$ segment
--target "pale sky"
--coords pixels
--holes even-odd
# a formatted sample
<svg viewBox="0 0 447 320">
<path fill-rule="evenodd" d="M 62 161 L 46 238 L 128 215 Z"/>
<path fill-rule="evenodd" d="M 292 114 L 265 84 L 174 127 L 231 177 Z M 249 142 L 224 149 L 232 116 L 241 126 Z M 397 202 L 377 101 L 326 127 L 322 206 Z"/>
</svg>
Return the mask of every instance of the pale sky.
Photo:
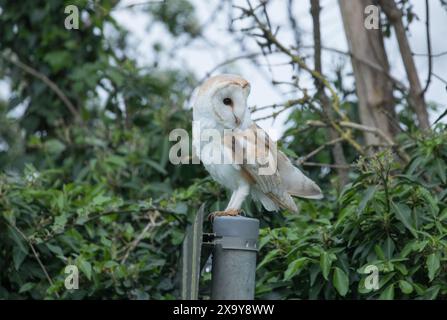
<svg viewBox="0 0 447 320">
<path fill-rule="evenodd" d="M 159 66 L 186 68 L 194 72 L 199 80 L 217 65 L 231 58 L 241 55 L 240 46 L 234 41 L 234 37 L 228 33 L 228 9 L 229 1 L 224 1 L 226 8 L 214 15 L 214 11 L 218 6 L 221 0 L 191 0 L 195 7 L 200 26 L 212 16 L 212 22 L 204 32 L 208 41 L 196 40 L 192 42 L 185 38 L 175 41 L 161 24 L 150 21 L 150 16 L 139 7 L 132 9 L 115 9 L 112 14 L 117 21 L 130 32 L 130 40 L 132 50 L 127 53 L 137 58 L 141 66 L 152 64 L 155 58 L 152 49 L 153 43 L 161 43 L 166 48 L 170 48 L 183 41 L 188 46 L 180 46 L 174 57 L 160 56 Z M 247 60 L 240 60 L 217 70 L 213 74 L 228 72 L 238 73 L 251 82 L 250 106 L 262 106 L 282 102 L 290 98 L 300 96 L 288 86 L 277 87 L 271 85 L 271 73 L 275 80 L 290 81 L 291 71 L 290 65 L 281 65 L 287 61 L 283 55 L 275 55 L 268 60 L 272 66 L 270 71 L 264 58 L 259 60 L 264 64 L 261 71 Z M 321 25 L 323 46 L 348 51 L 337 0 L 322 0 Z M 432 47 L 433 54 L 447 52 L 447 43 L 444 38 L 447 27 L 447 13 L 438 0 L 430 0 Z M 410 43 L 414 53 L 426 53 L 425 20 L 425 6 L 423 0 L 413 0 L 414 10 L 421 20 L 412 23 L 410 29 Z M 303 46 L 312 46 L 312 23 L 309 0 L 295 0 L 293 11 L 301 32 Z M 274 25 L 285 26 L 279 30 L 278 38 L 286 44 L 294 45 L 293 34 L 289 30 L 285 0 L 273 0 L 269 8 L 270 17 Z M 394 36 L 386 40 L 386 47 L 393 76 L 405 83 L 406 77 Z M 345 65 L 346 74 L 351 70 L 350 62 L 345 56 L 325 51 L 322 56 L 324 73 L 331 78 L 336 65 Z M 444 106 L 441 110 L 445 109 L 447 98 L 446 84 L 433 77 L 426 96 L 428 101 L 432 101 Z M 260 125 L 276 140 L 280 138 L 285 128 L 284 122 L 287 116 L 287 111 L 275 120 L 260 120 Z M 447 54 L 433 59 L 433 70 L 440 77 L 447 80 Z M 428 65 L 426 56 L 416 56 L 416 61 L 420 79 L 424 87 L 426 81 Z M 9 87 L 5 81 L 0 81 L 0 97 L 7 98 L 9 94 Z M 300 83 L 302 87 L 313 88 L 312 79 L 303 73 Z M 250 40 L 244 43 L 248 51 L 244 53 L 259 52 L 257 45 Z M 143 0 L 122 0 L 119 7 L 123 7 L 133 3 L 141 3 Z M 253 119 L 268 115 L 272 110 L 253 114 Z M 303 49 L 302 54 L 312 56 L 312 49 Z M 246 2 L 242 0 L 235 0 L 234 3 L 244 6 Z M 431 121 L 435 120 L 438 115 L 431 115 Z M 313 62 L 309 58 L 308 64 L 313 67 Z M 352 80 L 345 79 L 347 84 L 352 84 Z"/>
</svg>

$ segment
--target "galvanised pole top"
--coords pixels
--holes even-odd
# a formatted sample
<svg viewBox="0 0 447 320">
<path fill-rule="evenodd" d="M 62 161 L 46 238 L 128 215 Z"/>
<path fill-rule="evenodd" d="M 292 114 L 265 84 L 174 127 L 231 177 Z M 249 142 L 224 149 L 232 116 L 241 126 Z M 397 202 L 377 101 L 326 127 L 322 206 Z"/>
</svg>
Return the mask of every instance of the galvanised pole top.
<svg viewBox="0 0 447 320">
<path fill-rule="evenodd" d="M 211 299 L 216 300 L 227 300 L 231 299 L 240 300 L 249 300 L 254 299 L 255 285 L 256 259 L 258 249 L 257 243 L 259 232 L 259 220 L 240 216 L 221 216 L 215 218 L 213 222 L 214 244 L 212 270 L 212 288 Z"/>
</svg>

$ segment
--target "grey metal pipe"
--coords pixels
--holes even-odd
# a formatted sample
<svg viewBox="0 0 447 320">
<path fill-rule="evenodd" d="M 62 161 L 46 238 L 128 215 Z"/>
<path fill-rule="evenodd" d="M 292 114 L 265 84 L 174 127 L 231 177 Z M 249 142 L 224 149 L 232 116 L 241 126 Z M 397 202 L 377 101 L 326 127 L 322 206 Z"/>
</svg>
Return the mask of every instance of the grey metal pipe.
<svg viewBox="0 0 447 320">
<path fill-rule="evenodd" d="M 213 229 L 215 236 L 215 243 L 213 253 L 211 299 L 216 300 L 249 300 L 254 299 L 257 246 L 257 241 L 259 233 L 259 220 L 251 218 L 241 217 L 231 217 L 223 216 L 214 218 Z"/>
</svg>

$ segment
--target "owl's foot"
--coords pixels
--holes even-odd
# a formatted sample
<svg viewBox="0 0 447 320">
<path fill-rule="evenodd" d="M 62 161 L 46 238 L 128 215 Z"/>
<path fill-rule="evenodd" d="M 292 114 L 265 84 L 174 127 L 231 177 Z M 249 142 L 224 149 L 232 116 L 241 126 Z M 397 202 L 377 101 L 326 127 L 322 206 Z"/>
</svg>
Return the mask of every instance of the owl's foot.
<svg viewBox="0 0 447 320">
<path fill-rule="evenodd" d="M 217 211 L 209 214 L 208 216 L 208 220 L 212 222 L 216 216 L 238 216 L 241 212 L 243 210 L 239 209 L 227 209 L 229 210 L 221 211 Z"/>
</svg>

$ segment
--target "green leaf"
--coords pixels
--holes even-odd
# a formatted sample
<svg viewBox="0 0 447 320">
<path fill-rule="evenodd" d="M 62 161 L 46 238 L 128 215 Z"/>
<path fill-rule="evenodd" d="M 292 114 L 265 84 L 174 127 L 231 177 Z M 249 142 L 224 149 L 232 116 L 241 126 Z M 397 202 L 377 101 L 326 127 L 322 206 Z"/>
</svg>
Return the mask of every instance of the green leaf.
<svg viewBox="0 0 447 320">
<path fill-rule="evenodd" d="M 429 288 L 425 291 L 424 295 L 424 299 L 431 300 L 435 300 L 438 295 L 441 288 L 441 286 L 440 285 L 436 285 L 434 286 Z"/>
<path fill-rule="evenodd" d="M 392 284 L 386 288 L 381 294 L 379 298 L 379 300 L 393 300 L 394 298 L 394 284 Z"/>
<path fill-rule="evenodd" d="M 92 205 L 97 206 L 103 205 L 103 204 L 108 202 L 111 201 L 111 197 L 102 195 L 103 194 L 98 194 L 100 195 L 95 196 L 92 201 Z"/>
<path fill-rule="evenodd" d="M 404 294 L 409 294 L 413 292 L 413 286 L 408 282 L 404 280 L 400 280 L 399 282 L 399 286 L 401 290 Z"/>
<path fill-rule="evenodd" d="M 49 52 L 44 55 L 43 60 L 49 64 L 54 70 L 54 71 L 58 71 L 67 66 L 70 64 L 71 57 L 69 52 L 61 50 L 57 50 L 59 51 L 53 51 Z"/>
<path fill-rule="evenodd" d="M 387 259 L 391 259 L 393 256 L 394 251 L 395 247 L 393 240 L 389 237 L 387 237 L 387 239 L 384 244 L 383 247 L 384 247 L 385 255 Z"/>
<path fill-rule="evenodd" d="M 377 185 L 373 185 L 375 186 L 369 186 L 365 192 L 361 201 L 358 208 L 357 209 L 357 213 L 358 215 L 362 213 L 369 202 L 373 197 L 377 189 Z"/>
<path fill-rule="evenodd" d="M 59 256 L 63 256 L 63 249 L 62 251 L 61 247 L 47 243 L 46 245 L 50 251 L 54 253 Z"/>
<path fill-rule="evenodd" d="M 11 237 L 17 245 L 20 250 L 25 254 L 28 254 L 28 247 L 25 243 L 22 237 L 16 230 L 9 226 L 7 227 L 9 228 Z"/>
<path fill-rule="evenodd" d="M 441 158 L 437 158 L 435 162 L 436 162 L 436 168 L 439 176 L 442 182 L 443 183 L 445 184 L 447 179 L 446 177 L 446 173 L 447 169 L 445 163 Z"/>
<path fill-rule="evenodd" d="M 345 296 L 347 294 L 349 287 L 349 279 L 345 272 L 339 268 L 337 266 L 334 271 L 333 280 L 333 284 L 336 289 L 341 296 Z"/>
<path fill-rule="evenodd" d="M 411 212 L 411 210 L 406 204 L 400 203 L 397 204 L 392 201 L 391 202 L 392 208 L 395 214 L 397 219 L 401 221 L 408 230 L 416 237 L 417 235 L 412 225 Z"/>
<path fill-rule="evenodd" d="M 394 265 L 397 270 L 403 275 L 405 276 L 408 275 L 408 270 L 405 265 L 405 264 L 396 263 L 395 265 Z"/>
<path fill-rule="evenodd" d="M 167 175 L 167 171 L 158 163 L 150 159 L 145 159 L 144 162 L 163 175 Z"/>
<path fill-rule="evenodd" d="M 63 152 L 64 151 L 66 147 L 64 143 L 63 144 L 60 140 L 54 139 L 48 139 L 44 144 L 46 151 L 50 154 L 54 156 L 56 156 Z"/>
<path fill-rule="evenodd" d="M 19 292 L 19 293 L 23 293 L 28 291 L 32 289 L 35 285 L 34 283 L 28 283 L 30 282 L 26 283 L 20 287 Z"/>
<path fill-rule="evenodd" d="M 258 270 L 268 263 L 273 260 L 273 259 L 280 251 L 279 249 L 276 249 L 272 250 L 268 253 L 257 267 Z"/>
<path fill-rule="evenodd" d="M 15 270 L 17 270 L 18 271 L 23 262 L 27 256 L 27 254 L 22 251 L 18 246 L 14 246 L 12 250 L 14 266 Z"/>
<path fill-rule="evenodd" d="M 88 280 L 91 280 L 92 271 L 92 267 L 90 263 L 82 257 L 78 259 L 79 265 L 80 270 L 85 274 Z"/>
<path fill-rule="evenodd" d="M 320 257 L 320 265 L 322 272 L 323 276 L 327 281 L 328 279 L 328 278 L 332 263 L 332 260 L 330 256 L 327 252 L 323 252 Z"/>
<path fill-rule="evenodd" d="M 434 253 L 431 253 L 427 258 L 426 264 L 427 266 L 428 271 L 428 275 L 430 282 L 435 278 L 436 274 L 440 267 L 440 259 L 438 254 Z"/>
<path fill-rule="evenodd" d="M 308 258 L 304 257 L 303 257 L 293 261 L 289 264 L 287 269 L 284 274 L 284 281 L 288 281 L 289 280 L 300 272 L 305 263 L 307 262 Z"/>
<path fill-rule="evenodd" d="M 382 249 L 379 245 L 375 245 L 374 248 L 375 252 L 377 256 L 380 260 L 386 260 L 385 255 Z"/>
</svg>

